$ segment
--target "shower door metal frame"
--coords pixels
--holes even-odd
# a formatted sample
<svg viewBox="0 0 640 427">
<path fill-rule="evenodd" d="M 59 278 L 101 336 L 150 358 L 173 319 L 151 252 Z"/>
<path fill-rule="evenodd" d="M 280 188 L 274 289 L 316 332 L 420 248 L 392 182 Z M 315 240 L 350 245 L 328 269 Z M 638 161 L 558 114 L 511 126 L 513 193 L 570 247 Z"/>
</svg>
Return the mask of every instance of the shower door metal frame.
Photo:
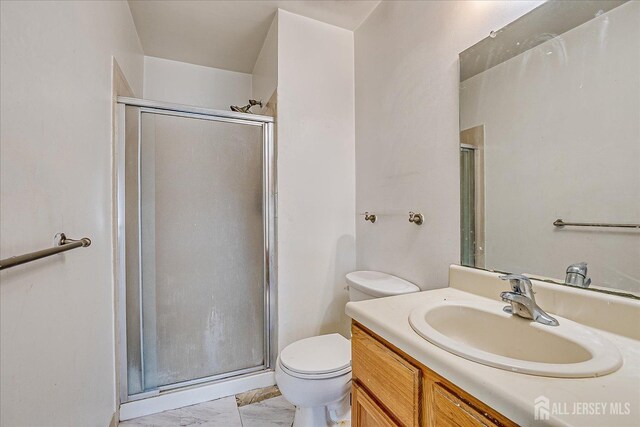
<svg viewBox="0 0 640 427">
<path fill-rule="evenodd" d="M 472 223 L 473 223 L 472 228 L 473 239 L 471 240 L 473 248 L 471 256 L 473 260 L 473 268 L 476 264 L 477 246 L 476 237 L 476 224 L 477 220 L 476 207 L 477 204 L 475 187 L 476 185 L 476 167 L 478 152 L 478 147 L 473 145 L 462 143 L 464 144 L 460 144 L 460 162 L 462 159 L 462 153 L 466 151 L 472 154 L 471 158 L 473 163 L 473 172 L 470 178 L 473 186 L 473 190 L 471 194 L 473 199 L 472 210 L 473 208 Z M 464 244 L 463 243 L 464 237 L 462 233 L 463 229 L 462 224 L 464 217 L 462 210 L 464 209 L 464 205 L 461 200 L 460 206 L 461 210 L 460 216 L 461 226 L 460 257 L 460 265 L 469 266 L 465 262 Z M 460 193 L 462 198 L 462 185 L 464 185 L 462 178 L 463 171 L 461 166 L 460 168 Z"/>
<path fill-rule="evenodd" d="M 277 231 L 276 227 L 277 207 L 276 158 L 274 131 L 274 121 L 272 117 L 203 108 L 127 97 L 117 97 L 117 126 L 118 136 L 114 162 L 116 178 L 116 246 L 115 269 L 117 296 L 117 342 L 119 390 L 119 403 L 124 403 L 155 396 L 164 392 L 239 376 L 260 373 L 273 370 L 275 366 L 277 343 L 277 269 L 276 255 Z M 126 133 L 125 110 L 127 106 L 138 107 L 138 150 L 141 142 L 140 119 L 142 113 L 150 113 L 262 127 L 263 177 L 264 288 L 264 365 L 181 382 L 160 387 L 155 390 L 129 395 L 128 384 L 126 317 L 126 291 L 125 188 L 125 154 Z M 144 349 L 141 332 L 141 364 Z M 142 328 L 142 306 L 139 311 L 141 330 Z M 138 230 L 138 244 L 141 249 L 141 236 Z M 141 365 L 142 375 L 144 375 L 144 365 Z M 138 170 L 140 167 L 140 157 L 138 157 Z M 142 288 L 142 279 L 138 286 Z M 141 211 L 138 205 L 138 216 Z"/>
</svg>

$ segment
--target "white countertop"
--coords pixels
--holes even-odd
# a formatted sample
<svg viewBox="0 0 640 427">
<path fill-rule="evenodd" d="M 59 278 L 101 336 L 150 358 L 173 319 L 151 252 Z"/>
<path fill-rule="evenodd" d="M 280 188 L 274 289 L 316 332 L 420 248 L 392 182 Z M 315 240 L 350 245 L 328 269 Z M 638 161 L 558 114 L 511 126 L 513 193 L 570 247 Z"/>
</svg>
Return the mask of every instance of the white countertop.
<svg viewBox="0 0 640 427">
<path fill-rule="evenodd" d="M 520 425 L 525 426 L 601 426 L 605 427 L 624 426 L 640 427 L 640 342 L 635 338 L 591 327 L 615 344 L 623 354 L 624 365 L 616 372 L 597 378 L 575 378 L 567 379 L 543 377 L 511 372 L 470 361 L 440 348 L 419 336 L 410 326 L 408 318 L 411 311 L 429 301 L 441 299 L 465 301 L 487 299 L 479 295 L 450 287 L 405 295 L 348 303 L 346 307 L 347 315 L 448 380 Z M 534 401 L 541 396 L 549 398 L 550 420 L 534 420 Z M 635 311 L 632 316 L 621 321 L 638 321 Z M 595 310 L 591 316 L 611 314 Z"/>
</svg>

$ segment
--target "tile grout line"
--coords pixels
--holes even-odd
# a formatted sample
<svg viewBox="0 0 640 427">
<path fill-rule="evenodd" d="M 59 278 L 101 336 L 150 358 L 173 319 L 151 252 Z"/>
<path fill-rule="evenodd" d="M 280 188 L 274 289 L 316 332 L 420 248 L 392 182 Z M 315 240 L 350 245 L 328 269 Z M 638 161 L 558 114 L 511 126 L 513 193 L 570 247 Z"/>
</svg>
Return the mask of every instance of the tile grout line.
<svg viewBox="0 0 640 427">
<path fill-rule="evenodd" d="M 240 421 L 240 427 L 244 427 L 244 423 L 242 417 L 242 415 L 240 411 L 240 406 L 239 408 L 237 400 L 235 400 L 235 395 L 234 398 L 236 405 L 236 411 L 238 412 L 238 416 Z"/>
</svg>

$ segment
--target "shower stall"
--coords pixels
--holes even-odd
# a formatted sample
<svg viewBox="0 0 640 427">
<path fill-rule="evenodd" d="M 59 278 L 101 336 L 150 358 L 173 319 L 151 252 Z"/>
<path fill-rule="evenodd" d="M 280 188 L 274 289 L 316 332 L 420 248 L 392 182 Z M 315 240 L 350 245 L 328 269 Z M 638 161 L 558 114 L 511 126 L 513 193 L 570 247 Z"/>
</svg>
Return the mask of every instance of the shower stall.
<svg viewBox="0 0 640 427">
<path fill-rule="evenodd" d="M 460 150 L 460 165 L 461 227 L 461 265 L 465 266 L 476 267 L 476 262 L 475 258 L 476 250 L 476 219 L 475 176 L 476 172 L 475 161 L 476 151 L 474 147 L 462 146 Z"/>
<path fill-rule="evenodd" d="M 228 380 L 267 371 L 273 367 L 275 343 L 275 161 L 272 117 L 182 106 L 130 98 L 118 98 L 118 143 L 116 151 L 118 228 L 117 242 L 119 363 L 120 399 L 123 403 L 159 395 L 167 391 Z"/>
</svg>

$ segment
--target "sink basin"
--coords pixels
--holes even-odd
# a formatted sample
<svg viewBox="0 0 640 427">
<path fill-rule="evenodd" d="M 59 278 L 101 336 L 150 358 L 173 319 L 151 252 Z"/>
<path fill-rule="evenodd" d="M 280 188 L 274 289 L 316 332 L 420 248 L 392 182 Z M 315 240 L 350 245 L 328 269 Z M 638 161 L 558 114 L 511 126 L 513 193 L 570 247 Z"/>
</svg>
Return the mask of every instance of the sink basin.
<svg viewBox="0 0 640 427">
<path fill-rule="evenodd" d="M 619 351 L 610 341 L 593 331 L 567 319 L 559 318 L 560 326 L 548 326 L 505 313 L 502 309 L 505 304 L 495 301 L 451 301 L 443 300 L 413 310 L 408 319 L 415 332 L 432 343 L 454 354 L 479 363 L 510 371 L 542 376 L 572 378 L 603 376 L 622 367 L 623 360 Z"/>
</svg>

